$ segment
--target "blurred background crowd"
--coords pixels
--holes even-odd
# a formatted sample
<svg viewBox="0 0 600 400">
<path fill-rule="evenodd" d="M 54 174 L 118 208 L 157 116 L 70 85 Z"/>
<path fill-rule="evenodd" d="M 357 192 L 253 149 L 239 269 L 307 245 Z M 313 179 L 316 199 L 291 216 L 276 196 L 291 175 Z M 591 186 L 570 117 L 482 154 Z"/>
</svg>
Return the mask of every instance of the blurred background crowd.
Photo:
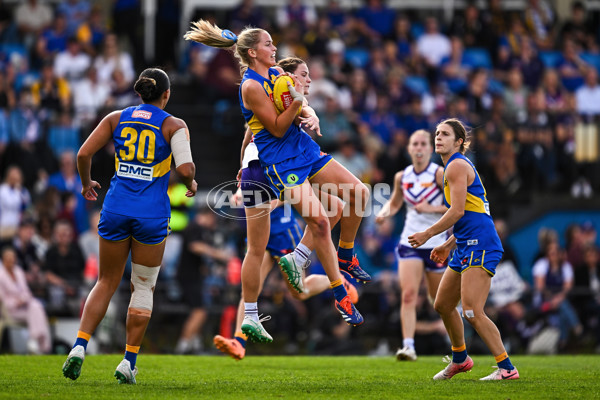
<svg viewBox="0 0 600 400">
<path fill-rule="evenodd" d="M 493 283 L 488 312 L 497 322 L 510 352 L 600 351 L 600 271 L 598 267 L 600 167 L 598 141 L 600 106 L 600 13 L 583 1 L 528 0 L 508 2 L 498 0 L 457 2 L 451 13 L 381 0 L 312 2 L 308 0 L 289 0 L 277 6 L 242 0 L 227 8 L 215 9 L 201 1 L 192 18 L 205 18 L 237 33 L 250 24 L 271 32 L 280 58 L 295 54 L 308 62 L 311 78 L 309 102 L 318 114 L 323 135 L 315 140 L 365 183 L 392 183 L 394 174 L 410 163 L 406 148 L 408 136 L 417 129 L 433 130 L 444 117 L 458 117 L 471 128 L 472 143 L 469 155 L 483 179 L 506 253 Z M 98 223 L 101 200 L 96 204 L 84 201 L 75 161 L 76 151 L 100 119 L 109 112 L 141 102 L 131 87 L 138 73 L 148 66 L 162 66 L 172 79 L 172 99 L 166 110 L 188 121 L 199 185 L 205 192 L 215 185 L 236 177 L 243 126 L 238 100 L 239 68 L 231 52 L 183 42 L 181 19 L 186 0 L 155 0 L 154 43 L 148 44 L 142 11 L 149 2 L 140 0 L 36 0 L 0 1 L 0 248 L 0 338 L 6 326 L 29 330 L 28 352 L 60 352 L 71 347 L 57 335 L 62 322 L 79 316 L 83 301 L 98 275 Z M 185 188 L 173 178 L 169 189 L 173 209 L 172 228 L 155 297 L 155 308 L 144 346 L 146 352 L 209 353 L 213 334 L 230 335 L 240 290 L 239 279 L 245 244 L 245 226 L 239 221 L 223 219 L 207 209 L 204 195 L 191 202 L 184 198 Z M 351 330 L 337 315 L 330 292 L 302 303 L 289 294 L 276 268 L 265 283 L 260 309 L 274 318 L 266 326 L 276 339 L 273 345 L 256 347 L 256 353 L 389 354 L 401 343 L 395 249 L 403 224 L 403 213 L 379 226 L 366 217 L 356 242 L 361 265 L 377 279 L 359 289 L 365 326 Z M 129 287 L 127 270 L 123 283 L 95 337 L 100 351 L 114 351 L 122 346 Z M 418 354 L 442 353 L 448 348 L 442 323 L 423 292 L 420 296 L 416 343 Z M 114 150 L 111 145 L 95 156 L 92 174 L 107 189 L 114 170 Z M 560 211 L 565 215 L 560 223 L 544 225 L 543 216 Z M 515 232 L 533 224 L 528 235 L 511 241 L 510 230 Z M 474 332 L 468 345 L 487 351 Z M 2 351 L 11 351 L 10 339 L 4 334 Z M 322 273 L 318 260 L 314 259 L 310 272 Z"/>
</svg>

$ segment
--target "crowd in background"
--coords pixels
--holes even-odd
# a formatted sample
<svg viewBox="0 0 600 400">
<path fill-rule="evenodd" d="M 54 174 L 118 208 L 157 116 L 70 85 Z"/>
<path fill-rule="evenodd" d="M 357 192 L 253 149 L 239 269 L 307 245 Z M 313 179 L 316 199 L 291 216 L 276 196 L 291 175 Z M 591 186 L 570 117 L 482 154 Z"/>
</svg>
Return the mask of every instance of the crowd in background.
<svg viewBox="0 0 600 400">
<path fill-rule="evenodd" d="M 367 0 L 359 9 L 342 9 L 336 0 L 317 10 L 307 2 L 292 0 L 279 7 L 261 8 L 246 0 L 234 9 L 218 13 L 202 12 L 198 15 L 236 32 L 251 24 L 271 32 L 280 58 L 295 54 L 308 62 L 311 78 L 309 102 L 318 114 L 323 135 L 314 139 L 365 183 L 392 183 L 394 174 L 408 165 L 407 138 L 416 129 L 432 130 L 443 117 L 457 117 L 473 129 L 470 156 L 484 181 L 494 217 L 507 217 L 514 202 L 525 202 L 534 194 L 564 194 L 577 198 L 590 198 L 600 190 L 597 122 L 600 115 L 600 28 L 582 2 L 573 2 L 567 19 L 560 19 L 546 0 L 528 0 L 524 10 L 507 13 L 499 0 L 490 0 L 484 9 L 470 2 L 446 22 L 437 13 L 394 10 L 379 0 Z M 0 4 L 0 220 L 0 241 L 3 248 L 0 272 L 0 313 L 21 317 L 27 306 L 39 314 L 41 304 L 48 316 L 76 316 L 98 272 L 98 205 L 84 202 L 74 157 L 79 147 L 103 114 L 141 102 L 132 89 L 133 81 L 149 60 L 143 60 L 139 0 L 115 0 L 110 15 L 89 0 L 67 0 L 50 4 L 40 0 Z M 490 292 L 489 309 L 514 351 L 536 351 L 551 339 L 551 350 L 593 349 L 600 344 L 600 274 L 595 226 L 588 224 L 568 228 L 566 249 L 560 249 L 557 232 L 550 229 L 540 231 L 540 254 L 534 265 L 518 265 L 508 248 Z M 231 328 L 231 309 L 239 298 L 239 270 L 243 256 L 245 227 L 183 201 L 181 185 L 174 181 L 170 184 L 173 235 L 168 241 L 155 308 L 178 314 L 179 341 L 160 347 L 159 351 L 198 352 L 202 347 L 201 333 L 206 338 Z M 275 317 L 268 328 L 285 347 L 278 351 L 342 354 L 371 352 L 384 354 L 401 341 L 394 249 L 403 224 L 402 215 L 379 226 L 365 219 L 356 244 L 361 265 L 376 278 L 374 283 L 359 288 L 365 326 L 350 330 L 329 306 L 331 293 L 301 303 L 291 297 L 277 272 L 269 276 L 261 300 L 261 309 Z M 158 0 L 156 64 L 166 67 L 174 80 L 194 83 L 205 104 L 226 99 L 236 108 L 240 68 L 230 52 L 193 44 L 180 55 L 179 1 Z M 422 292 L 417 330 L 417 351 L 421 354 L 442 352 L 447 346 L 443 325 Z M 104 156 L 95 161 L 93 173 L 106 189 L 112 174 L 114 149 L 106 148 Z M 30 351 L 50 352 L 47 327 L 29 325 L 33 338 Z M 531 269 L 534 280 L 526 283 L 519 273 Z M 30 291 L 7 289 L 17 280 Z M 500 236 L 506 236 L 506 224 L 497 220 Z M 310 271 L 322 272 L 316 258 Z M 8 293 L 19 293 L 23 298 L 9 298 Z M 123 291 L 129 290 L 125 275 Z"/>
</svg>

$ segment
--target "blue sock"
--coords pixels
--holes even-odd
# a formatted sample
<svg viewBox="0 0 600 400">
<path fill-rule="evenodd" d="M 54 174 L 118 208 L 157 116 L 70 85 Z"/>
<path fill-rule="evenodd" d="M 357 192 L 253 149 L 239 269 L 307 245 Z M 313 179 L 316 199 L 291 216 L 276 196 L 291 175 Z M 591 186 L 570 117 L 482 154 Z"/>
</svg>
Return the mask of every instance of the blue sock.
<svg viewBox="0 0 600 400">
<path fill-rule="evenodd" d="M 509 358 L 507 356 L 507 358 L 497 363 L 498 367 L 501 368 L 508 370 L 513 370 L 514 368 Z"/>
<path fill-rule="evenodd" d="M 344 286 L 343 285 L 341 280 L 339 281 L 335 281 L 340 283 L 333 287 L 332 288 L 336 301 L 340 302 L 347 296 L 347 292 Z"/>
<path fill-rule="evenodd" d="M 234 339 L 238 341 L 242 346 L 243 347 L 245 348 L 246 346 L 246 341 L 245 339 L 241 337 L 236 335 L 235 337 L 234 335 Z"/>
<path fill-rule="evenodd" d="M 460 364 L 464 362 L 465 361 L 467 357 L 467 353 L 466 348 L 465 350 L 459 351 L 452 351 L 452 362 Z"/>
<path fill-rule="evenodd" d="M 87 350 L 88 340 L 87 340 L 83 338 L 78 337 L 76 340 L 76 341 L 73 346 L 74 347 L 79 346 L 79 345 L 83 346 L 84 350 Z"/>
<path fill-rule="evenodd" d="M 343 260 L 346 261 L 351 261 L 354 254 L 354 248 L 345 248 L 339 247 L 338 250 L 338 257 Z"/>
<path fill-rule="evenodd" d="M 134 346 L 126 345 L 126 349 L 124 357 L 124 359 L 129 361 L 130 362 L 130 366 L 132 371 L 134 370 L 140 346 Z"/>
</svg>

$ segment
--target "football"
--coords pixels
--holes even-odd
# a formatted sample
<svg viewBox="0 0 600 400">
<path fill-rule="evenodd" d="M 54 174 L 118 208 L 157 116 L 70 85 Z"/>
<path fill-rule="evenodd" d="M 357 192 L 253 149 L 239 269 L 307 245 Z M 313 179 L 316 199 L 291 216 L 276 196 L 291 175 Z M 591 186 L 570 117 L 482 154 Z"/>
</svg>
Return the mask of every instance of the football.
<svg viewBox="0 0 600 400">
<path fill-rule="evenodd" d="M 294 86 L 294 82 L 292 78 L 286 75 L 280 75 L 276 80 L 274 84 L 273 93 L 273 101 L 277 110 L 279 114 L 281 113 L 290 106 L 293 100 L 288 87 L 287 82 L 289 82 Z M 297 115 L 301 113 L 301 106 L 297 113 Z"/>
</svg>

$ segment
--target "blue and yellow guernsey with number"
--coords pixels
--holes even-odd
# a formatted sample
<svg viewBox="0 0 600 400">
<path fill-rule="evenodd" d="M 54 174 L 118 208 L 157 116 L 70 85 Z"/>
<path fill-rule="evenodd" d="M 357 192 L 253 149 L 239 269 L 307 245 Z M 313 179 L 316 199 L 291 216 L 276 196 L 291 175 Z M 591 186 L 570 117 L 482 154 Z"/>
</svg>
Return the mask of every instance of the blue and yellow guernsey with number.
<svg viewBox="0 0 600 400">
<path fill-rule="evenodd" d="M 467 188 L 467 194 L 464 215 L 454 224 L 453 233 L 456 239 L 457 247 L 462 248 L 468 246 L 469 251 L 480 250 L 491 251 L 493 250 L 504 251 L 496 231 L 489 209 L 489 204 L 486 197 L 486 192 L 477 171 L 471 161 L 462 154 L 457 152 L 451 156 L 444 168 L 444 203 L 448 209 L 451 205 L 451 196 L 450 189 L 445 174 L 446 170 L 452 161 L 459 159 L 463 159 L 472 167 L 475 173 L 475 179 Z"/>
<path fill-rule="evenodd" d="M 297 156 L 309 147 L 318 147 L 308 134 L 292 123 L 282 138 L 278 138 L 270 133 L 258 119 L 251 110 L 247 109 L 244 105 L 241 88 L 246 80 L 255 80 L 262 86 L 271 101 L 273 100 L 273 85 L 280 73 L 274 68 L 269 68 L 268 73 L 269 79 L 262 76 L 253 70 L 249 68 L 245 71 L 240 85 L 239 96 L 239 100 L 243 115 L 252 132 L 254 141 L 257 147 L 259 155 L 259 159 L 263 167 L 267 167 Z"/>
<path fill-rule="evenodd" d="M 103 205 L 103 209 L 112 213 L 133 217 L 154 218 L 170 217 L 171 213 L 169 198 L 167 192 L 171 162 L 171 148 L 164 137 L 161 129 L 163 122 L 170 114 L 152 105 L 145 104 L 134 107 L 130 107 L 122 111 L 119 123 L 113 133 L 113 138 L 115 149 L 115 174 L 112 179 Z"/>
</svg>

